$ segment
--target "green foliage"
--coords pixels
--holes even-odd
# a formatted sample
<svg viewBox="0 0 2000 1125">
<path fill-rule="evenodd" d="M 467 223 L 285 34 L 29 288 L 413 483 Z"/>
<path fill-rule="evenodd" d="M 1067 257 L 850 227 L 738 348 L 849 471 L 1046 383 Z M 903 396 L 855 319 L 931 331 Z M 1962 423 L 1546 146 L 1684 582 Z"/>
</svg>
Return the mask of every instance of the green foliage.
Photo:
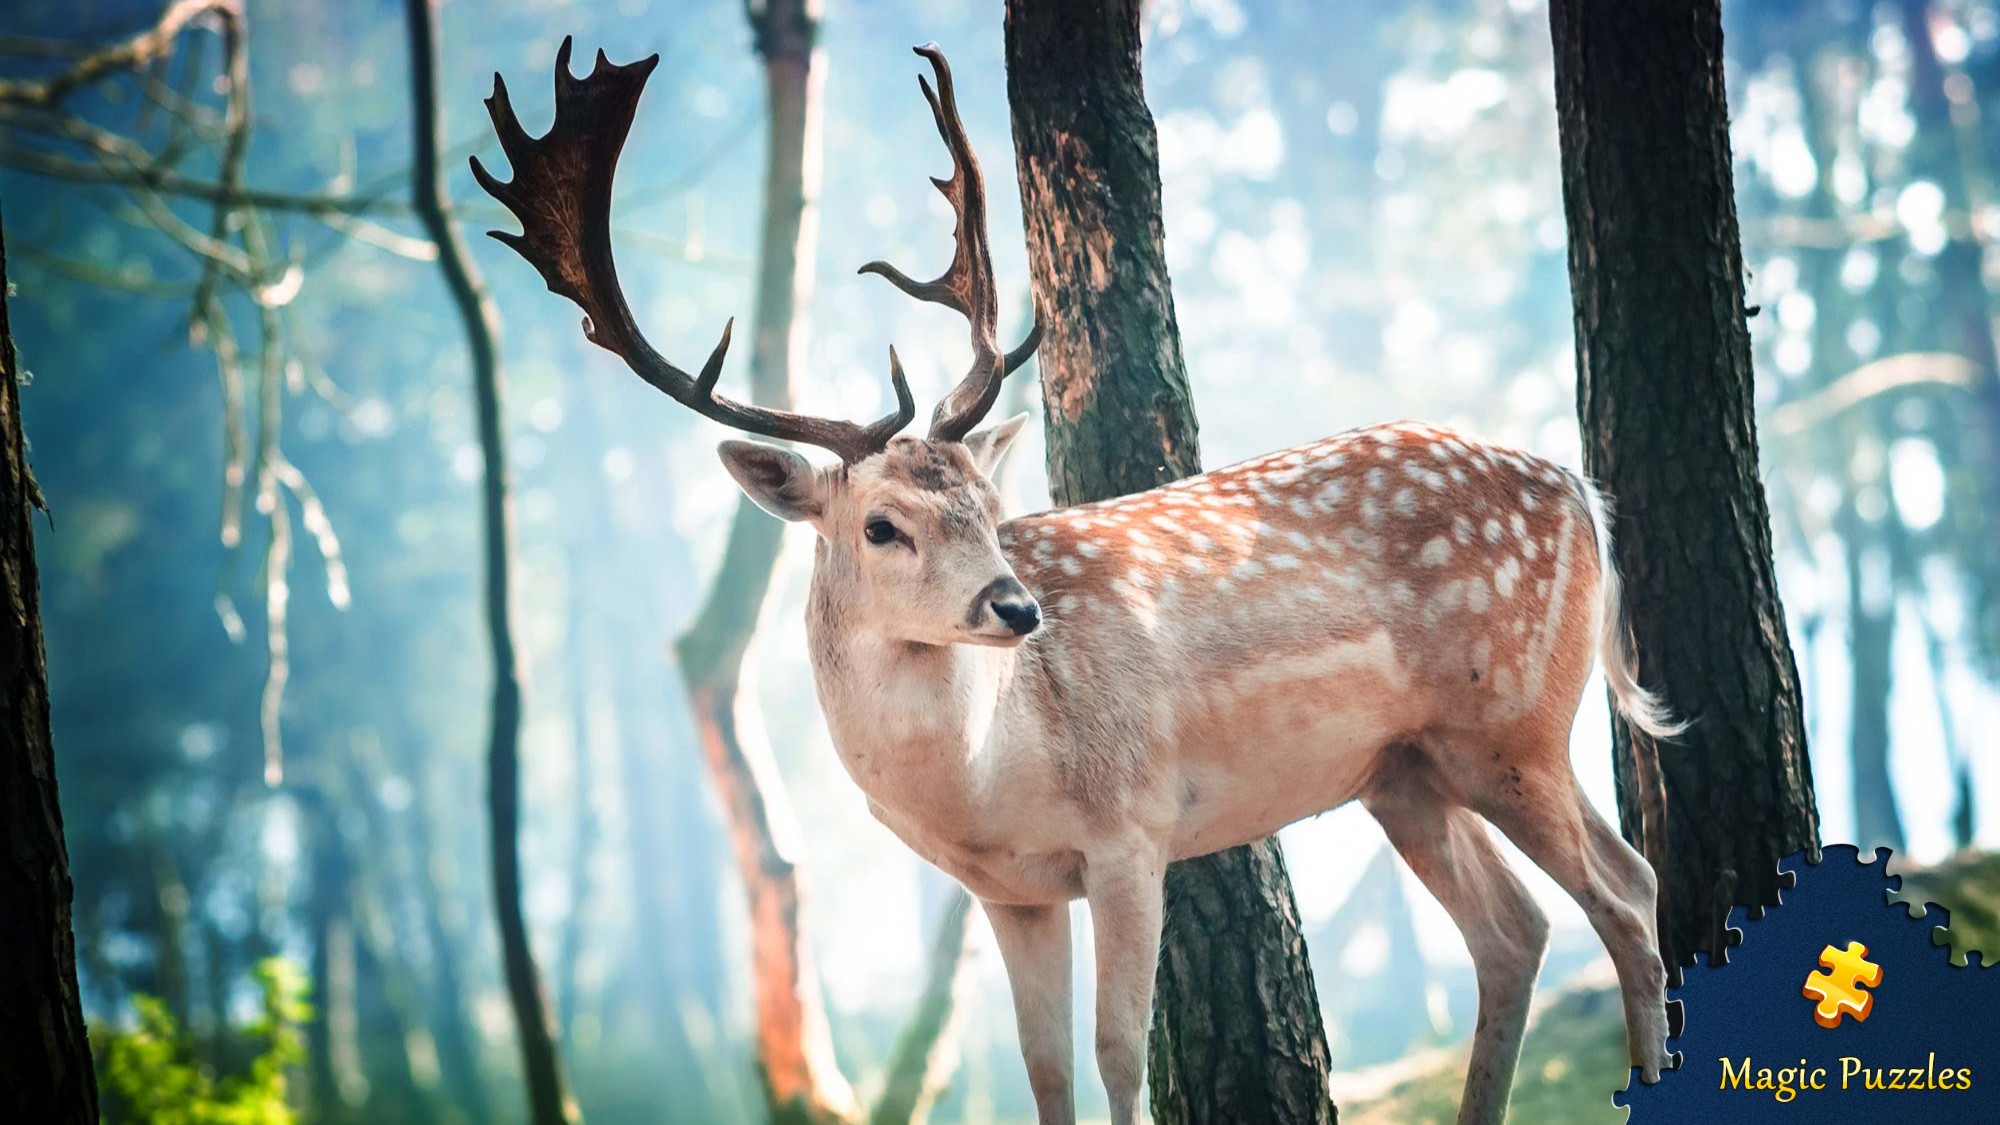
<svg viewBox="0 0 2000 1125">
<path fill-rule="evenodd" d="M 2000 853 L 1965 853 L 1932 868 L 1899 872 L 1904 878 L 1902 889 L 1891 897 L 1912 906 L 1934 901 L 1950 912 L 1951 926 L 1934 937 L 1937 943 L 1951 946 L 1954 964 L 1965 965 L 1968 952 L 1979 951 L 1986 966 L 2000 960 Z"/>
<path fill-rule="evenodd" d="M 1629 1076 L 1621 1002 L 1616 987 L 1589 987 L 1564 992 L 1541 1010 L 1528 1030 L 1510 1101 L 1508 1121 L 1512 1125 L 1615 1125 L 1626 1113 L 1611 1103 L 1612 1091 L 1624 1088 Z M 1468 1061 L 1468 1044 L 1459 1044 L 1377 1098 L 1342 1106 L 1341 1120 L 1352 1125 L 1446 1125 L 1456 1119 L 1458 1101 Z"/>
<path fill-rule="evenodd" d="M 106 1119 L 124 1125 L 293 1125 L 297 1116 L 287 1100 L 287 1071 L 302 1061 L 304 1052 L 300 1028 L 310 1013 L 307 978 L 299 966 L 278 957 L 261 961 L 253 972 L 262 993 L 262 1012 L 240 1032 L 253 1053 L 243 1072 L 219 1077 L 194 1056 L 192 1045 L 162 1000 L 147 995 L 133 998 L 139 1021 L 135 1030 L 113 1033 L 105 1042 L 102 1078 L 107 1104 L 116 1108 Z"/>
</svg>

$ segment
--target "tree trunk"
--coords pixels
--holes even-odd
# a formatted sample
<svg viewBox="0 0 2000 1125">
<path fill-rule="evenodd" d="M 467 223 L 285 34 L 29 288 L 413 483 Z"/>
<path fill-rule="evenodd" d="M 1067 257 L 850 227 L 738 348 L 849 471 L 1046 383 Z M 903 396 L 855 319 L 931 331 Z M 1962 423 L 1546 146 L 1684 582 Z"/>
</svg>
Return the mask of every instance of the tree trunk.
<svg viewBox="0 0 2000 1125">
<path fill-rule="evenodd" d="M 1817 820 L 1796 671 L 1772 570 L 1768 511 L 1758 474 L 1752 375 L 1727 128 L 1719 2 L 1553 0 L 1551 22 L 1577 348 L 1579 407 L 1587 468 L 1619 502 L 1613 528 L 1642 679 L 1695 725 L 1665 749 L 1614 716 L 1614 760 L 1624 831 L 1660 874 L 1660 939 L 1672 977 L 1700 950 L 1719 960 L 1728 946 L 1725 921 L 1732 906 L 1777 903 L 1777 860 L 1803 848 L 1817 850 Z"/>
<path fill-rule="evenodd" d="M 1971 360 L 1976 373 L 1969 406 L 1959 423 L 1962 457 L 1943 449 L 1951 500 L 1946 515 L 1960 549 L 1961 564 L 1973 577 L 1973 603 L 1968 633 L 1990 663 L 2000 664 L 2000 555 L 1989 548 L 2000 528 L 2000 352 L 1994 336 L 1993 301 L 1982 267 L 1985 249 L 1977 230 L 1955 225 L 1953 235 L 1934 259 L 1943 348 Z M 1929 30 L 1930 0 L 1902 0 L 1903 29 L 1910 45 L 1909 101 L 1917 129 L 1908 155 L 1913 178 L 1931 179 L 1944 191 L 1947 214 L 1979 216 L 1992 203 L 1990 187 L 1975 194 L 1974 185 L 1987 182 L 1983 167 L 1985 142 L 1971 77 L 1959 68 L 1948 76 Z"/>
<path fill-rule="evenodd" d="M 1048 474 L 1054 502 L 1068 506 L 1142 490 L 1200 471 L 1197 429 L 1165 265 L 1157 143 L 1140 76 L 1139 0 L 1008 0 L 1006 21 L 1008 84 L 1034 291 L 1046 328 L 1039 351 L 1048 440 Z M 1274 839 L 1169 867 L 1167 920 L 1150 1053 L 1153 1114 L 1161 1125 L 1234 1121 L 1325 1123 L 1336 1117 L 1326 1091 L 1328 1055 L 1311 971 L 1279 846 Z"/>
<path fill-rule="evenodd" d="M 960 995 L 969 979 L 964 970 L 971 897 L 963 888 L 954 885 L 939 911 L 923 988 L 885 1067 L 882 1088 L 869 1115 L 869 1125 L 923 1125 L 957 1063 L 955 1026 L 963 1011 Z"/>
<path fill-rule="evenodd" d="M 854 1093 L 837 1066 L 815 970 L 802 932 L 800 879 L 795 858 L 798 833 L 752 700 L 741 691 L 741 667 L 770 587 L 781 546 L 782 524 L 740 497 L 715 583 L 690 629 L 676 642 L 675 649 L 706 763 L 723 808 L 749 904 L 758 1065 L 775 1123 L 849 1121 L 859 1115 Z M 817 0 L 768 0 L 749 9 L 755 47 L 764 64 L 768 101 L 768 151 L 751 363 L 752 402 L 785 409 L 792 404 L 792 372 L 806 337 L 799 310 L 810 292 L 816 236 L 823 59 L 816 47 Z"/>
<path fill-rule="evenodd" d="M 568 1094 L 521 903 L 519 751 L 522 695 L 510 600 L 512 549 L 510 483 L 503 430 L 504 386 L 498 350 L 499 317 L 454 224 L 440 169 L 442 132 L 436 87 L 438 53 L 435 0 L 406 0 L 414 111 L 413 204 L 429 236 L 438 247 L 440 265 L 465 329 L 473 376 L 478 432 L 483 455 L 482 508 L 485 533 L 485 608 L 494 680 L 488 753 L 489 823 L 493 885 L 506 987 L 520 1041 L 532 1125 L 563 1125 L 581 1120 Z"/>
<path fill-rule="evenodd" d="M 1894 529 L 1870 529 L 1855 510 L 1851 497 L 1845 504 L 1840 522 L 1847 570 L 1847 613 L 1851 672 L 1850 689 L 1852 788 L 1855 804 L 1855 842 L 1867 855 L 1881 845 L 1902 851 L 1905 840 L 1889 768 L 1891 691 L 1893 686 L 1892 651 L 1896 613 L 1895 581 L 1882 539 L 1897 533 Z"/>
<path fill-rule="evenodd" d="M 4 240 L 0 240 L 0 586 L 8 603 L 0 614 L 0 700 L 0 823 L 7 825 L 0 877 L 0 966 L 0 1059 L 0 1118 L 63 1125 L 98 1125 L 98 1107 L 93 1064 L 81 1009 L 71 917 L 72 891 L 57 788 L 31 520 L 41 499 L 27 462 L 17 360 L 8 319 Z"/>
<path fill-rule="evenodd" d="M 435 837 L 433 813 L 435 781 L 427 763 L 410 749 L 415 739 L 406 731 L 396 732 L 401 771 L 415 789 L 407 821 L 425 943 L 430 948 L 428 1004 L 447 1101 L 463 1120 L 477 1125 L 491 1120 L 485 1081 L 480 1064 L 479 1035 L 461 979 L 462 959 L 472 946 L 465 933 L 465 922 L 471 913 L 461 890 L 454 851 Z"/>
</svg>

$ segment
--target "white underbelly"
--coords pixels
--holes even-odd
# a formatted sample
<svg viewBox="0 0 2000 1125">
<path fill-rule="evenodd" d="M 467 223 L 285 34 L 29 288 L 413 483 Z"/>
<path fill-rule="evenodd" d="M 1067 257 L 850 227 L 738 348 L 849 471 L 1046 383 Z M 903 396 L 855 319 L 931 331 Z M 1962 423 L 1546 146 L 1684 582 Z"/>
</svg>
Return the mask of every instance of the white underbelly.
<svg viewBox="0 0 2000 1125">
<path fill-rule="evenodd" d="M 1201 712 L 1182 728 L 1189 735 L 1178 758 L 1182 783 L 1182 815 L 1175 834 L 1175 858 L 1204 854 L 1267 836 L 1290 823 L 1344 804 L 1360 794 L 1382 749 L 1422 724 L 1425 716 L 1384 635 L 1378 634 L 1363 640 L 1339 643 L 1246 667 L 1210 689 Z"/>
</svg>

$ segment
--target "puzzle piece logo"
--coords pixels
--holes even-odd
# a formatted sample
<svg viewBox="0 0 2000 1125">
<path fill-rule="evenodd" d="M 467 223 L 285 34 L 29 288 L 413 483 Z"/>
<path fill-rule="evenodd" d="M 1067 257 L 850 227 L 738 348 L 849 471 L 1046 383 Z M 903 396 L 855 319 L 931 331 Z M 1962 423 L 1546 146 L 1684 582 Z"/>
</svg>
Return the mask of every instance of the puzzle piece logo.
<svg viewBox="0 0 2000 1125">
<path fill-rule="evenodd" d="M 1866 945 L 1852 940 L 1844 951 L 1829 943 L 1820 953 L 1819 963 L 1827 972 L 1815 971 L 1809 974 L 1802 989 L 1803 997 L 1818 1001 L 1814 1011 L 1814 1019 L 1821 1027 L 1834 1028 L 1840 1025 L 1844 1015 L 1852 1015 L 1857 1022 L 1867 1020 L 1875 998 L 1872 993 L 1861 991 L 1861 985 L 1871 989 L 1880 985 L 1883 978 L 1883 967 L 1866 959 L 1869 951 Z"/>
</svg>

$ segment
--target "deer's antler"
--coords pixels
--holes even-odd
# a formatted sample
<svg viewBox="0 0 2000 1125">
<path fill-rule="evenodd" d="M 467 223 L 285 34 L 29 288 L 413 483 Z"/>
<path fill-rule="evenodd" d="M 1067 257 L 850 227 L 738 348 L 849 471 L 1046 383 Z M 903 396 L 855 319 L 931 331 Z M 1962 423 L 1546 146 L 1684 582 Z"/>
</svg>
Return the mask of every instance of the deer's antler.
<svg viewBox="0 0 2000 1125">
<path fill-rule="evenodd" d="M 531 138 L 519 124 L 499 74 L 486 105 L 515 176 L 510 182 L 497 179 L 474 157 L 471 163 L 477 182 L 521 221 L 522 233 L 488 232 L 520 254 L 541 273 L 551 291 L 572 300 L 585 313 L 584 330 L 589 340 L 622 358 L 642 379 L 699 414 L 745 432 L 823 447 L 852 463 L 878 451 L 915 416 L 914 402 L 899 364 L 891 352 L 891 376 L 897 400 L 897 411 L 867 426 L 739 403 L 713 393 L 730 340 L 730 321 L 697 377 L 690 375 L 658 353 L 641 334 L 624 299 L 613 260 L 609 216 L 616 162 L 627 137 L 646 81 L 660 60 L 657 54 L 630 64 L 612 65 L 600 49 L 592 73 L 579 80 L 570 71 L 571 40 L 565 37 L 555 64 L 555 123 L 545 137 Z"/>
<path fill-rule="evenodd" d="M 957 110 L 950 67 L 941 49 L 933 43 L 913 49 L 932 64 L 937 80 L 936 89 L 920 74 L 919 82 L 953 162 L 951 178 L 931 180 L 955 209 L 955 253 L 946 271 L 932 282 L 918 282 L 884 261 L 872 261 L 860 267 L 860 272 L 879 274 L 911 297 L 949 307 L 968 319 L 974 356 L 970 370 L 934 411 L 929 435 L 933 440 L 958 441 L 968 434 L 994 405 L 1003 379 L 1033 354 L 1042 333 L 1039 318 L 1022 344 L 1003 356 L 997 343 L 997 294 L 990 257 L 984 179 Z"/>
</svg>

